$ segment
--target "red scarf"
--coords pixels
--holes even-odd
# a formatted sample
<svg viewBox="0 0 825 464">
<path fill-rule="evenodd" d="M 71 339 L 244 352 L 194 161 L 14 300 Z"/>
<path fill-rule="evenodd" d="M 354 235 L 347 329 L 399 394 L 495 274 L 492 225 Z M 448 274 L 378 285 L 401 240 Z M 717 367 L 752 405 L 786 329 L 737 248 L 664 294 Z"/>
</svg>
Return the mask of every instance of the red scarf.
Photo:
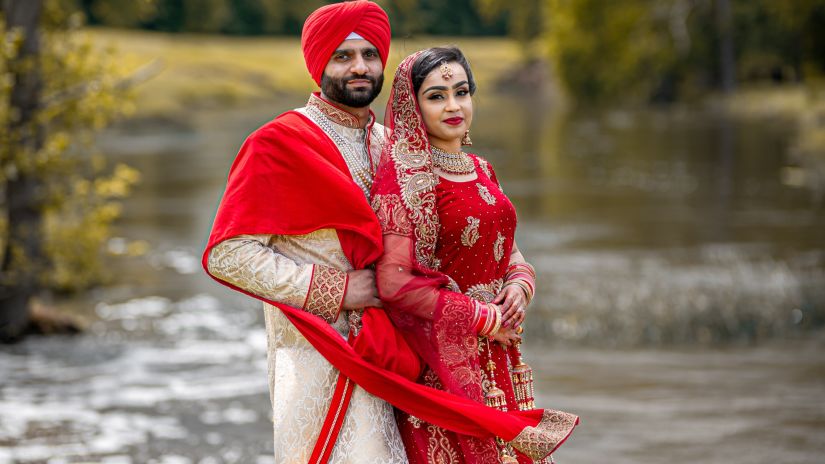
<svg viewBox="0 0 825 464">
<path fill-rule="evenodd" d="M 207 259 L 210 251 L 218 243 L 234 236 L 246 234 L 298 235 L 329 227 L 337 229 L 343 251 L 355 268 L 360 269 L 372 264 L 382 253 L 382 231 L 360 188 L 355 185 L 337 147 L 315 124 L 297 112 L 288 112 L 260 128 L 247 139 L 231 168 L 226 189 L 217 213 L 202 263 L 208 274 Z M 352 347 L 323 319 L 299 309 L 259 297 L 212 276 L 220 283 L 278 307 L 317 351 L 344 375 L 370 393 L 421 419 L 457 433 L 484 438 L 499 436 L 508 442 L 524 431 L 540 445 L 549 439 L 541 433 L 548 419 L 542 410 L 503 413 L 467 399 L 413 382 L 419 371 L 418 358 L 401 339 L 383 310 L 371 308 L 364 310 L 361 330 Z M 553 448 L 563 442 L 553 437 Z"/>
</svg>

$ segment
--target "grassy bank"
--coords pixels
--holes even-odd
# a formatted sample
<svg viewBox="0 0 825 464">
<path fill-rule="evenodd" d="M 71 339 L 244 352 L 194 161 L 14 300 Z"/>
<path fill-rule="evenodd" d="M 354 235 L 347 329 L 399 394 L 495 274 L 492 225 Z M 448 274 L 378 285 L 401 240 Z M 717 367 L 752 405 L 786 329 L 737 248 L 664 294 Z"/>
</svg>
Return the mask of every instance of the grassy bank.
<svg viewBox="0 0 825 464">
<path fill-rule="evenodd" d="M 299 38 L 267 37 L 236 37 L 182 34 L 170 34 L 127 30 L 89 29 L 85 32 L 97 46 L 115 46 L 124 65 L 136 69 L 155 60 L 160 60 L 163 65 L 162 73 L 137 87 L 137 117 L 176 116 L 196 109 L 229 107 L 268 101 L 287 95 L 301 95 L 317 89 L 305 68 Z M 425 47 L 446 44 L 456 44 L 463 49 L 471 61 L 479 84 L 485 87 L 507 71 L 517 68 L 520 57 L 516 42 L 501 38 L 421 38 L 410 39 L 398 38 L 393 40 L 387 66 L 385 90 L 389 87 L 395 67 L 406 55 Z"/>
</svg>

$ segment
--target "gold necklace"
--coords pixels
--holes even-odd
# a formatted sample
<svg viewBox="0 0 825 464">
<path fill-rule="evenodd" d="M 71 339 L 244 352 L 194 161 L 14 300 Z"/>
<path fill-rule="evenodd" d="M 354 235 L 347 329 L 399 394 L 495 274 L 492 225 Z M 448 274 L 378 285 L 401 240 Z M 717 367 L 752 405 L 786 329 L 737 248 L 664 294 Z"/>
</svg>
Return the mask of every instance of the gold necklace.
<svg viewBox="0 0 825 464">
<path fill-rule="evenodd" d="M 475 164 L 469 155 L 463 152 L 459 152 L 455 153 L 447 152 L 431 145 L 432 158 L 434 165 L 446 173 L 459 175 L 471 173 L 475 171 Z"/>
</svg>

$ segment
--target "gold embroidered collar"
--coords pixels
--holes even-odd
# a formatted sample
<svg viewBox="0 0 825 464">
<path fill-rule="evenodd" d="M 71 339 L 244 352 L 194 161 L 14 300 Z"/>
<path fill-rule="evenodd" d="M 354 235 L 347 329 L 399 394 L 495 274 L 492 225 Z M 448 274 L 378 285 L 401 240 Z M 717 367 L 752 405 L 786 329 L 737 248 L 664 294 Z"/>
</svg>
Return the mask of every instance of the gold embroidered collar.
<svg viewBox="0 0 825 464">
<path fill-rule="evenodd" d="M 310 96 L 307 106 L 315 107 L 334 123 L 353 129 L 363 129 L 360 124 L 358 118 L 354 115 L 321 98 L 319 92 L 313 92 Z M 369 127 L 374 119 L 374 115 L 370 109 L 370 120 Z"/>
</svg>

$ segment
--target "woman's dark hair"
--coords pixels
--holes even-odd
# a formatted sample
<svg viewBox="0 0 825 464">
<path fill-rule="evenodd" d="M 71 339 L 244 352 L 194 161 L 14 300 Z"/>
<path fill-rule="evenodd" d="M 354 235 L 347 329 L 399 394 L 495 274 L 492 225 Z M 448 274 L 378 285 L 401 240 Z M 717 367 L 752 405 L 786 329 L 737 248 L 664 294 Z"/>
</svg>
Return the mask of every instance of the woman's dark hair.
<svg viewBox="0 0 825 464">
<path fill-rule="evenodd" d="M 435 47 L 424 50 L 414 63 L 411 72 L 414 91 L 417 95 L 423 82 L 432 71 L 444 63 L 456 62 L 463 67 L 468 77 L 468 82 L 471 96 L 476 92 L 476 84 L 469 64 L 466 58 L 459 48 L 452 46 L 446 47 Z"/>
</svg>

